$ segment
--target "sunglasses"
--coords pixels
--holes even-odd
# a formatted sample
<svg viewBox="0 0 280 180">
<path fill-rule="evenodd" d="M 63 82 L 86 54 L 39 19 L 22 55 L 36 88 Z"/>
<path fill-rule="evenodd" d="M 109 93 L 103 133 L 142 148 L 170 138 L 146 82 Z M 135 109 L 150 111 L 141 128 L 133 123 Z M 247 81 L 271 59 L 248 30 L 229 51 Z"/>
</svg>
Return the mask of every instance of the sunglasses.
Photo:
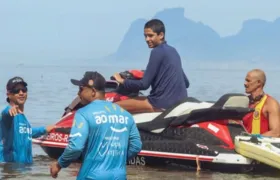
<svg viewBox="0 0 280 180">
<path fill-rule="evenodd" d="M 79 92 L 81 92 L 86 88 L 91 88 L 89 89 L 94 90 L 93 87 L 85 86 L 79 86 Z"/>
<path fill-rule="evenodd" d="M 25 93 L 28 91 L 27 87 L 22 87 L 24 88 L 17 88 L 10 90 L 10 93 L 15 94 L 21 93 L 20 92 L 21 90 L 24 94 Z"/>
</svg>

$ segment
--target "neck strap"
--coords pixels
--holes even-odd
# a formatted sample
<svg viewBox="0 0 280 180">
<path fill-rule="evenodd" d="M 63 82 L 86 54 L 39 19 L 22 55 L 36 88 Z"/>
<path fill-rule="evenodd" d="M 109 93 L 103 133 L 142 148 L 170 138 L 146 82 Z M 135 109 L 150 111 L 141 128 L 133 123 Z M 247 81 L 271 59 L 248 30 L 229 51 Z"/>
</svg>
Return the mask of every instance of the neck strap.
<svg viewBox="0 0 280 180">
<path fill-rule="evenodd" d="M 260 101 L 263 97 L 265 95 L 263 92 L 262 94 L 257 96 L 254 98 L 253 98 L 251 94 L 249 97 L 249 102 L 250 104 L 254 104 L 256 102 Z"/>
</svg>

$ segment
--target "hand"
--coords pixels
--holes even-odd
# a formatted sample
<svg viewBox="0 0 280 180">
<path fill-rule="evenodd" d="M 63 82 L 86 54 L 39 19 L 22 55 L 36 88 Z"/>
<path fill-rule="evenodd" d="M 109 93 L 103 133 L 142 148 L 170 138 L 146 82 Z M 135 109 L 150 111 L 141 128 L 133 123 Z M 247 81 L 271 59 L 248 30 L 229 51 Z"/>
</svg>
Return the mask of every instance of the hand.
<svg viewBox="0 0 280 180">
<path fill-rule="evenodd" d="M 53 178 L 57 178 L 59 171 L 60 173 L 61 168 L 57 162 L 53 162 L 50 166 L 50 173 Z"/>
<path fill-rule="evenodd" d="M 54 129 L 58 127 L 54 125 L 50 125 L 46 127 L 46 129 L 47 133 L 48 133 Z"/>
<path fill-rule="evenodd" d="M 19 108 L 19 106 L 17 105 L 12 106 L 9 110 L 9 114 L 12 116 L 15 116 L 19 113 L 23 113 Z"/>
<path fill-rule="evenodd" d="M 123 84 L 124 83 L 124 79 L 121 77 L 119 73 L 116 73 L 115 72 L 114 77 L 118 83 Z"/>
</svg>

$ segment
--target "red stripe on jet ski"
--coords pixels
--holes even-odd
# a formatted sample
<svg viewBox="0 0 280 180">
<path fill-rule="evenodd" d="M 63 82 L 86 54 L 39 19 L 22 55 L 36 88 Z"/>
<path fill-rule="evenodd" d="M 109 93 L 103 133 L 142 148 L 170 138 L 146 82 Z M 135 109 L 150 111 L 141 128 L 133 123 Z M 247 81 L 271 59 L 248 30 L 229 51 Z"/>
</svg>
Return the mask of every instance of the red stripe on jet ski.
<svg viewBox="0 0 280 180">
<path fill-rule="evenodd" d="M 43 146 L 55 147 L 64 148 L 69 144 L 67 143 L 61 143 L 57 142 L 45 141 L 44 140 L 42 141 L 43 140 L 34 139 L 31 141 L 35 144 L 37 144 Z"/>
</svg>

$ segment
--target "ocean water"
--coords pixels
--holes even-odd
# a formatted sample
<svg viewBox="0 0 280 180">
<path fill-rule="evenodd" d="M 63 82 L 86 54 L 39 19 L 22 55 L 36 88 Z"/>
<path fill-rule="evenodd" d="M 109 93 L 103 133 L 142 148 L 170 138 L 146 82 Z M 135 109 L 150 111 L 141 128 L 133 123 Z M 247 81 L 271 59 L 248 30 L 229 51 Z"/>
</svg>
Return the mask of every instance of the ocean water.
<svg viewBox="0 0 280 180">
<path fill-rule="evenodd" d="M 5 87 L 8 79 L 14 76 L 22 76 L 28 83 L 28 98 L 25 108 L 25 113 L 33 126 L 38 126 L 54 124 L 61 117 L 63 110 L 71 101 L 73 97 L 77 94 L 78 88 L 69 83 L 71 78 L 81 79 L 85 71 L 92 70 L 100 71 L 107 79 L 116 72 L 132 69 L 136 69 L 137 67 L 130 65 L 123 66 L 109 65 L 97 65 L 93 63 L 86 63 L 82 65 L 41 65 L 37 63 L 37 65 L 27 65 L 23 64 L 17 65 L 0 64 L 0 108 L 2 109 L 7 105 L 5 101 L 6 97 L 6 92 Z M 185 71 L 190 80 L 189 95 L 201 100 L 216 100 L 225 93 L 244 93 L 244 79 L 248 70 L 258 67 L 263 67 L 267 75 L 267 83 L 265 91 L 280 101 L 280 80 L 279 82 L 280 72 L 276 66 L 264 66 L 261 64 L 238 64 L 232 65 L 226 64 L 200 64 L 192 63 L 192 66 L 184 66 Z M 273 174 L 262 172 L 255 174 L 231 174 L 207 171 L 202 170 L 199 174 L 194 170 L 182 170 L 166 168 L 134 167 L 128 166 L 128 179 L 162 179 L 207 179 L 211 180 L 230 179 L 238 179 L 242 180 L 249 179 L 279 179 L 280 173 Z M 30 166 L 26 166 L 14 164 L 0 164 L 0 179 L 20 179 L 24 180 L 31 179 L 51 179 L 49 172 L 49 165 L 53 160 L 48 157 L 39 146 L 35 145 L 33 147 L 34 164 Z M 66 179 L 70 180 L 74 179 L 80 164 L 72 164 L 70 167 L 61 171 L 57 179 Z M 138 68 L 143 69 L 144 66 Z M 148 93 L 148 90 L 143 93 Z"/>
</svg>

